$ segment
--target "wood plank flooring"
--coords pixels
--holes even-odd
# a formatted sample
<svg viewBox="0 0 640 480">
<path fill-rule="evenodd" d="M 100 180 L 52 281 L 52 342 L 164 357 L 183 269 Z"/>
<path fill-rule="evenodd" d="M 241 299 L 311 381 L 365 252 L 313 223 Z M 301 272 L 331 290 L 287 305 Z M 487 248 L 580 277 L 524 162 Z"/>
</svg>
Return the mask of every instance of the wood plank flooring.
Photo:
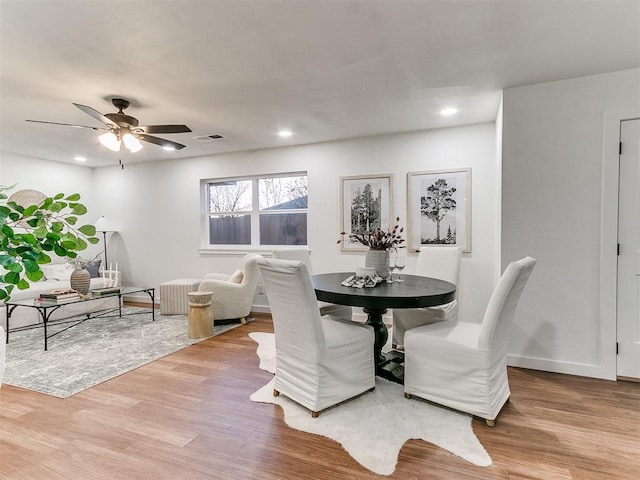
<svg viewBox="0 0 640 480">
<path fill-rule="evenodd" d="M 0 390 L 0 479 L 23 480 L 161 480 L 165 479 L 286 480 L 310 479 L 323 480 L 368 479 L 381 478 L 360 466 L 333 441 L 286 427 L 280 407 L 250 402 L 249 396 L 272 377 L 258 368 L 255 343 L 246 335 L 253 331 L 273 331 L 269 317 L 262 318 L 164 358 L 64 400 L 5 385 Z M 640 383 L 612 382 L 519 369 L 509 369 L 512 398 L 493 429 L 478 420 L 473 421 L 474 431 L 494 461 L 490 467 L 477 467 L 444 450 L 419 440 L 408 441 L 401 451 L 396 472 L 390 478 L 407 480 L 492 479 L 591 480 L 640 478 Z"/>
</svg>

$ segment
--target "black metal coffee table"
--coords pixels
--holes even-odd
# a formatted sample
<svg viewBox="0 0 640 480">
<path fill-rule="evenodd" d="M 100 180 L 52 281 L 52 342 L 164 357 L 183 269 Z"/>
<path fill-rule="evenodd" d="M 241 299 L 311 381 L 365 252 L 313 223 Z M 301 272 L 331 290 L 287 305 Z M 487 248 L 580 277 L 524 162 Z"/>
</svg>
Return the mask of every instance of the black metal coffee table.
<svg viewBox="0 0 640 480">
<path fill-rule="evenodd" d="M 116 308 L 108 309 L 58 320 L 50 320 L 51 314 L 57 310 L 67 305 L 89 302 L 101 299 L 116 297 L 118 298 L 118 315 L 122 317 L 122 297 L 130 294 L 143 292 L 148 294 L 151 300 L 151 305 L 152 321 L 155 321 L 155 287 L 136 287 L 129 286 L 125 287 L 121 287 L 120 290 L 111 294 L 105 294 L 97 296 L 90 296 L 54 301 L 41 300 L 36 298 L 11 301 L 6 302 L 6 317 L 7 321 L 6 336 L 6 343 L 9 343 L 10 323 L 11 313 L 18 307 L 34 308 L 38 311 L 43 322 L 42 324 L 32 325 L 16 328 L 13 332 L 33 328 L 43 327 L 44 337 L 44 350 L 48 350 L 48 339 L 87 320 L 101 316 L 108 312 L 114 311 Z M 48 336 L 48 325 L 51 323 L 72 323 L 66 327 Z"/>
</svg>

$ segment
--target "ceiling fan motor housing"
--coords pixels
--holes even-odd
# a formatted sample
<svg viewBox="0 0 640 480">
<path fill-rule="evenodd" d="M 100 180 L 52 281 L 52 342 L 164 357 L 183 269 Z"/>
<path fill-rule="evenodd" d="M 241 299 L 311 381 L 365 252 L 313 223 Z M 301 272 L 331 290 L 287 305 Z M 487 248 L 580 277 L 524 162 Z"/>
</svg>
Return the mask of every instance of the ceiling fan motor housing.
<svg viewBox="0 0 640 480">
<path fill-rule="evenodd" d="M 103 116 L 105 116 L 120 126 L 125 128 L 132 127 L 136 128 L 139 124 L 139 121 L 135 118 L 131 116 L 127 115 L 123 113 L 108 113 Z"/>
<path fill-rule="evenodd" d="M 136 127 L 139 125 L 139 121 L 134 117 L 124 114 L 123 110 L 127 108 L 131 104 L 128 100 L 120 98 L 112 98 L 112 104 L 119 110 L 118 113 L 109 113 L 105 114 L 105 116 L 122 127 Z"/>
</svg>

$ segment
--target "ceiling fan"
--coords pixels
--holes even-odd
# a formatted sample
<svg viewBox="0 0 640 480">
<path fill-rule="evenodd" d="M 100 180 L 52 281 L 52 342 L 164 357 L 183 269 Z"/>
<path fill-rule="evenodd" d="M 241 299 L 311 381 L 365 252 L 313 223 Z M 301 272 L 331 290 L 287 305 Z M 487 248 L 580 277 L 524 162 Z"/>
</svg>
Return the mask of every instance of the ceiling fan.
<svg viewBox="0 0 640 480">
<path fill-rule="evenodd" d="M 30 122 L 51 124 L 91 129 L 106 132 L 98 137 L 100 142 L 108 148 L 114 151 L 118 151 L 124 146 L 132 152 L 139 151 L 142 147 L 140 140 L 158 145 L 167 150 L 179 150 L 185 148 L 185 145 L 148 134 L 167 134 L 192 132 L 190 128 L 185 125 L 155 125 L 139 126 L 139 120 L 122 112 L 131 104 L 128 100 L 120 98 L 113 98 L 112 103 L 118 109 L 117 113 L 102 114 L 89 106 L 73 103 L 78 108 L 90 116 L 104 123 L 107 127 L 98 127 L 34 120 L 25 120 Z"/>
</svg>

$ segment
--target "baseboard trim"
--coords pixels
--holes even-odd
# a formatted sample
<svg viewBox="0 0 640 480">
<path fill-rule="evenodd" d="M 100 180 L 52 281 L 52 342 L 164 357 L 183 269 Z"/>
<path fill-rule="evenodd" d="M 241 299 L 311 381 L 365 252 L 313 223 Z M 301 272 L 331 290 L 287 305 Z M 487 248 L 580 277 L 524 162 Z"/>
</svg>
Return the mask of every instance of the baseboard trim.
<svg viewBox="0 0 640 480">
<path fill-rule="evenodd" d="M 512 355 L 507 355 L 507 363 L 509 366 L 565 374 L 616 381 L 616 377 L 609 375 L 606 369 L 598 365 L 560 361 Z"/>
</svg>

